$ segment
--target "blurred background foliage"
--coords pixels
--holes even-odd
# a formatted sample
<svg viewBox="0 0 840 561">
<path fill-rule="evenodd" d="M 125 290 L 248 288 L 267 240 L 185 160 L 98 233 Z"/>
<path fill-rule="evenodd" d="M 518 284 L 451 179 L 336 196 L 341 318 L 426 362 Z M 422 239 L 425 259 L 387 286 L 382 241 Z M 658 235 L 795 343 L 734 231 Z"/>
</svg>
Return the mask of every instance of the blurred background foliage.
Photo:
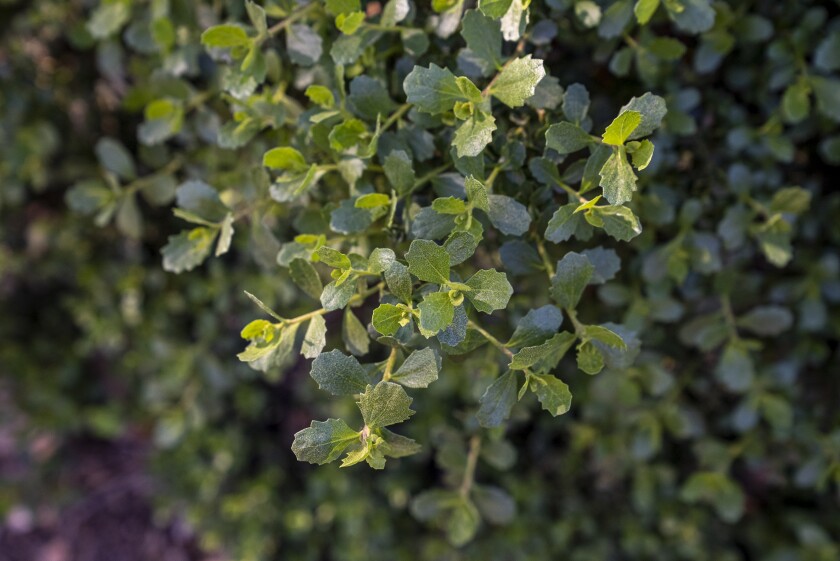
<svg viewBox="0 0 840 561">
<path fill-rule="evenodd" d="M 274 260 L 290 217 L 277 208 L 239 227 L 231 252 L 185 275 L 162 270 L 159 250 L 182 226 L 169 210 L 178 181 L 197 174 L 212 178 L 224 197 L 259 189 L 258 161 L 286 133 L 269 129 L 241 148 L 224 147 L 218 131 L 229 114 L 225 100 L 209 100 L 218 67 L 199 44 L 200 31 L 221 21 L 247 19 L 241 1 L 2 0 L 0 10 L 0 511 L 9 515 L 66 507 L 83 499 L 84 487 L 61 475 L 78 447 L 129 442 L 144 450 L 137 460 L 153 482 L 148 493 L 159 525 L 182 519 L 204 551 L 243 561 L 270 559 L 639 559 L 833 561 L 840 558 L 840 349 L 840 193 L 834 185 L 840 160 L 840 5 L 831 1 L 663 1 L 694 13 L 694 21 L 660 15 L 645 27 L 631 21 L 633 2 L 540 0 L 530 3 L 530 41 L 560 85 L 583 82 L 592 95 L 592 113 L 609 116 L 631 96 L 650 90 L 667 98 L 670 113 L 656 139 L 657 153 L 634 207 L 645 229 L 640 237 L 619 249 L 623 267 L 617 277 L 586 296 L 582 309 L 604 310 L 635 331 L 643 346 L 633 366 L 588 377 L 572 368 L 566 379 L 576 391 L 571 413 L 557 419 L 520 410 L 507 428 L 485 433 L 476 480 L 505 489 L 515 502 L 515 516 L 507 505 L 463 548 L 450 546 L 444 533 L 413 519 L 411 498 L 446 481 L 448 469 L 462 461 L 474 432 L 476 400 L 499 372 L 498 358 L 483 352 L 460 361 L 414 403 L 419 411 L 408 434 L 427 444 L 420 455 L 391 463 L 385 471 L 299 464 L 289 450 L 293 434 L 314 419 L 348 412 L 353 404 L 330 402 L 314 389 L 304 359 L 288 366 L 282 377 L 266 378 L 235 359 L 243 345 L 237 332 L 255 313 L 242 291 L 271 296 L 269 304 L 285 310 L 310 311 Z M 149 143 L 137 138 L 146 104 L 164 95 L 177 97 L 188 110 L 173 143 Z M 813 202 L 792 227 L 770 225 L 778 189 L 795 185 L 807 189 Z M 311 80 L 312 70 L 286 65 L 283 45 L 278 45 L 273 83 Z M 295 104 L 252 106 L 262 124 L 273 128 Z M 527 304 L 530 289 L 545 280 L 525 275 L 516 281 L 514 299 Z M 114 141 L 131 153 L 130 165 L 114 166 Z M 353 71 L 377 68 L 372 46 Z M 284 14 L 291 6 L 270 0 L 268 13 Z M 448 49 L 445 38 L 431 33 L 432 49 Z M 398 81 L 388 89 L 398 100 L 403 95 Z"/>
</svg>

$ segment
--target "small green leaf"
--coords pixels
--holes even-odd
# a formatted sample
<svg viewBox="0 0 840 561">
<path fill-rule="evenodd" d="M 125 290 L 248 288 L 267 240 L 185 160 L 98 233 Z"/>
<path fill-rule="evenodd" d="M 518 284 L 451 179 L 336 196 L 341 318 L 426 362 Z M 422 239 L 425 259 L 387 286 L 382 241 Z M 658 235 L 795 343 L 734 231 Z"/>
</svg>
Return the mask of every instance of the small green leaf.
<svg viewBox="0 0 840 561">
<path fill-rule="evenodd" d="M 330 89 L 321 85 L 309 85 L 305 91 L 305 94 L 310 101 L 323 108 L 330 109 L 334 107 L 335 103 L 334 95 Z"/>
<path fill-rule="evenodd" d="M 366 426 L 371 429 L 384 427 L 403 422 L 416 412 L 409 408 L 412 400 L 400 385 L 390 382 L 381 382 L 374 386 L 368 385 L 365 391 L 361 394 L 358 404 Z"/>
<path fill-rule="evenodd" d="M 217 233 L 216 229 L 201 227 L 188 231 L 184 231 L 176 236 L 169 236 L 167 245 L 160 251 L 163 257 L 163 267 L 166 271 L 177 273 L 192 270 L 203 262 L 209 254 Z"/>
<path fill-rule="evenodd" d="M 553 416 L 561 415 L 569 411 L 572 399 L 572 395 L 567 384 L 550 374 L 533 374 L 529 377 L 530 383 L 530 388 L 536 395 L 543 408 Z"/>
<path fill-rule="evenodd" d="M 576 339 L 575 335 L 568 332 L 561 332 L 554 335 L 549 339 L 538 345 L 523 348 L 512 357 L 509 368 L 513 370 L 523 370 L 531 368 L 538 372 L 547 372 L 556 367 L 559 362 L 571 347 Z"/>
<path fill-rule="evenodd" d="M 586 147 L 593 142 L 592 138 L 579 125 L 564 121 L 550 126 L 545 133 L 546 142 L 546 146 L 556 151 L 562 155 L 570 154 L 578 151 Z"/>
<path fill-rule="evenodd" d="M 456 148 L 456 153 L 459 158 L 478 156 L 492 140 L 492 134 L 496 129 L 495 118 L 490 114 L 483 111 L 477 111 L 456 130 L 452 143 Z"/>
<path fill-rule="evenodd" d="M 412 281 L 407 267 L 400 262 L 394 262 L 385 272 L 384 276 L 389 291 L 396 297 L 405 303 L 410 304 L 412 300 Z"/>
<path fill-rule="evenodd" d="M 391 199 L 388 195 L 377 193 L 370 193 L 361 196 L 356 199 L 354 204 L 356 208 L 376 208 L 390 205 Z"/>
<path fill-rule="evenodd" d="M 542 59 L 532 59 L 530 54 L 505 65 L 489 92 L 507 106 L 513 108 L 523 106 L 526 100 L 533 96 L 537 83 L 546 75 Z"/>
<path fill-rule="evenodd" d="M 628 208 L 624 206 L 599 206 L 593 208 L 590 212 L 594 213 L 601 222 L 601 225 L 608 234 L 617 240 L 622 241 L 628 241 L 640 234 L 642 230 L 641 224 L 633 212 Z"/>
<path fill-rule="evenodd" d="M 405 151 L 401 150 L 394 150 L 385 159 L 383 167 L 386 177 L 391 185 L 397 193 L 402 194 L 409 192 L 414 185 L 416 180 L 415 172 L 413 168 L 411 159 Z"/>
<path fill-rule="evenodd" d="M 604 196 L 612 205 L 619 205 L 632 199 L 632 196 L 636 189 L 636 177 L 627 159 L 624 147 L 622 146 L 613 150 L 613 153 L 604 165 L 599 174 L 601 178 L 600 185 L 603 189 Z"/>
<path fill-rule="evenodd" d="M 244 29 L 238 26 L 230 24 L 224 24 L 209 28 L 202 33 L 201 38 L 202 44 L 211 47 L 229 48 L 250 45 L 251 41 Z"/>
<path fill-rule="evenodd" d="M 465 189 L 469 203 L 475 208 L 488 212 L 489 210 L 489 202 L 487 189 L 483 183 L 475 178 L 475 177 L 471 175 L 465 179 Z"/>
<path fill-rule="evenodd" d="M 435 199 L 432 203 L 432 208 L 437 212 L 441 214 L 445 214 L 458 215 L 463 214 L 466 210 L 466 205 L 463 200 L 452 197 L 448 197 L 442 198 Z"/>
<path fill-rule="evenodd" d="M 429 240 L 413 240 L 405 257 L 408 263 L 408 271 L 422 281 L 445 285 L 449 280 L 449 256 L 445 249 L 434 242 Z"/>
<path fill-rule="evenodd" d="M 301 353 L 304 357 L 312 359 L 318 357 L 321 353 L 326 344 L 326 333 L 327 331 L 325 319 L 320 315 L 315 315 L 310 321 L 306 331 L 302 342 Z"/>
<path fill-rule="evenodd" d="M 343 282 L 339 284 L 335 280 L 325 286 L 319 300 L 326 311 L 331 311 L 344 308 L 356 292 L 356 283 L 352 281 L 348 282 Z"/>
<path fill-rule="evenodd" d="M 296 149 L 289 147 L 279 147 L 270 150 L 263 155 L 263 165 L 272 169 L 279 170 L 287 170 L 295 172 L 302 172 L 307 170 L 308 166 L 302 154 Z"/>
<path fill-rule="evenodd" d="M 563 321 L 563 314 L 556 306 L 549 304 L 536 309 L 531 310 L 521 319 L 517 321 L 515 331 L 507 343 L 506 347 L 524 347 L 540 344 L 557 332 Z"/>
<path fill-rule="evenodd" d="M 604 359 L 600 350 L 589 340 L 580 344 L 577 349 L 577 365 L 582 371 L 590 375 L 598 374 L 604 368 Z"/>
<path fill-rule="evenodd" d="M 615 332 L 605 327 L 594 325 L 588 325 L 583 330 L 583 337 L 587 339 L 592 339 L 603 343 L 608 346 L 623 350 L 627 350 L 627 346 L 623 339 Z"/>
<path fill-rule="evenodd" d="M 509 416 L 511 410 L 517 399 L 517 374 L 512 371 L 508 371 L 493 382 L 486 390 L 479 401 L 480 407 L 476 415 L 481 426 L 488 428 L 500 426 Z"/>
<path fill-rule="evenodd" d="M 648 136 L 658 128 L 667 112 L 665 100 L 659 96 L 648 92 L 640 97 L 633 97 L 630 102 L 621 108 L 621 113 L 632 111 L 640 113 L 642 121 L 633 131 L 626 140 L 634 140 Z"/>
<path fill-rule="evenodd" d="M 513 288 L 508 281 L 506 275 L 493 269 L 477 271 L 466 283 L 472 289 L 465 294 L 477 310 L 486 313 L 491 313 L 495 310 L 505 308 L 513 292 Z"/>
<path fill-rule="evenodd" d="M 342 325 L 342 338 L 348 351 L 355 356 L 362 356 L 368 353 L 369 349 L 370 341 L 367 330 L 350 308 L 346 308 Z"/>
<path fill-rule="evenodd" d="M 431 64 L 428 69 L 416 65 L 406 77 L 403 84 L 408 102 L 416 106 L 419 111 L 434 114 L 444 113 L 452 110 L 457 102 L 467 102 L 471 101 L 477 103 L 481 101 L 480 91 L 466 78 L 457 78 L 447 69 Z"/>
<path fill-rule="evenodd" d="M 455 312 L 455 308 L 447 292 L 434 292 L 426 295 L 423 300 L 418 306 L 420 315 L 419 328 L 422 335 L 427 338 L 434 336 L 442 330 L 446 329 L 453 321 Z"/>
<path fill-rule="evenodd" d="M 636 169 L 640 171 L 644 170 L 649 164 L 653 156 L 654 150 L 654 144 L 648 140 L 643 140 L 635 150 L 631 153 L 632 162 Z"/>
<path fill-rule="evenodd" d="M 361 393 L 368 386 L 369 378 L 365 370 L 354 356 L 345 355 L 338 350 L 334 350 L 319 355 L 313 362 L 310 375 L 318 384 L 320 388 L 334 395 L 347 395 Z"/>
<path fill-rule="evenodd" d="M 505 15 L 510 8 L 513 0 L 479 0 L 478 6 L 480 11 L 485 15 L 494 19 L 498 19 Z"/>
<path fill-rule="evenodd" d="M 467 43 L 467 47 L 481 64 L 482 74 L 487 75 L 500 66 L 501 56 L 502 36 L 499 23 L 491 18 L 487 17 L 477 10 L 468 10 L 462 20 L 462 27 L 461 34 Z"/>
<path fill-rule="evenodd" d="M 637 0 L 634 8 L 634 12 L 637 20 L 640 25 L 646 25 L 649 21 L 659 6 L 660 0 Z"/>
<path fill-rule="evenodd" d="M 350 35 L 354 34 L 359 28 L 365 20 L 365 13 L 360 11 L 355 12 L 338 14 L 335 21 L 336 26 L 343 34 Z"/>
<path fill-rule="evenodd" d="M 426 388 L 433 382 L 437 380 L 440 369 L 440 360 L 434 351 L 430 347 L 414 351 L 392 375 L 390 380 L 411 388 Z"/>
<path fill-rule="evenodd" d="M 313 421 L 309 427 L 298 432 L 294 435 L 292 450 L 298 460 L 321 465 L 331 462 L 338 458 L 349 445 L 359 442 L 360 433 L 352 430 L 342 419 L 329 419 L 325 421 Z"/>
<path fill-rule="evenodd" d="M 319 299 L 323 291 L 323 286 L 320 277 L 315 269 L 309 261 L 301 258 L 295 258 L 290 262 L 289 267 L 290 275 L 294 283 L 308 295 L 315 299 Z"/>
<path fill-rule="evenodd" d="M 327 246 L 320 246 L 316 252 L 316 254 L 321 262 L 331 267 L 339 269 L 350 269 L 352 265 L 350 258 L 339 251 Z"/>
<path fill-rule="evenodd" d="M 392 336 L 403 326 L 403 322 L 407 317 L 407 311 L 405 308 L 385 303 L 378 306 L 372 313 L 372 326 L 380 333 L 387 336 Z"/>
<path fill-rule="evenodd" d="M 560 307 L 574 309 L 591 278 L 594 271 L 594 267 L 586 256 L 573 252 L 568 252 L 557 264 L 556 270 L 552 280 L 551 294 Z"/>
<path fill-rule="evenodd" d="M 493 225 L 504 234 L 516 236 L 521 236 L 530 229 L 531 218 L 527 208 L 523 204 L 508 196 L 492 194 L 488 196 L 488 206 L 487 215 Z"/>
<path fill-rule="evenodd" d="M 603 142 L 610 145 L 621 146 L 638 127 L 641 123 L 642 118 L 640 113 L 635 111 L 624 111 L 617 117 L 613 121 L 606 129 L 603 135 Z"/>
</svg>

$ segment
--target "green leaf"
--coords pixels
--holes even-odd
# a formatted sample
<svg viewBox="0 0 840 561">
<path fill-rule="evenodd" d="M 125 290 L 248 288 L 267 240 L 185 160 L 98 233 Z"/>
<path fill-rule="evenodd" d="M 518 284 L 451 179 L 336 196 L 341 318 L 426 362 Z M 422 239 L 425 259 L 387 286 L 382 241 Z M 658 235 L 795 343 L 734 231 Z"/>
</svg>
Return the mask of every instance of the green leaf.
<svg viewBox="0 0 840 561">
<path fill-rule="evenodd" d="M 184 231 L 175 236 L 169 236 L 167 245 L 160 251 L 163 257 L 163 266 L 164 270 L 175 273 L 179 273 L 192 270 L 203 262 L 209 254 L 217 233 L 216 229 L 201 227 L 188 231 Z"/>
<path fill-rule="evenodd" d="M 327 12 L 335 16 L 342 14 L 355 12 L 361 10 L 361 5 L 360 0 L 326 0 L 325 5 Z"/>
<path fill-rule="evenodd" d="M 523 106 L 526 100 L 533 96 L 537 83 L 546 75 L 542 59 L 532 59 L 530 54 L 506 64 L 490 90 L 491 94 L 509 107 L 513 108 Z"/>
<path fill-rule="evenodd" d="M 419 328 L 422 335 L 427 338 L 432 337 L 442 330 L 446 329 L 453 321 L 455 310 L 454 306 L 447 292 L 434 292 L 425 295 L 423 300 L 418 306 L 420 315 Z"/>
<path fill-rule="evenodd" d="M 221 201 L 218 192 L 210 186 L 201 181 L 195 180 L 191 180 L 183 183 L 177 188 L 176 195 L 176 203 L 178 207 L 194 214 L 210 222 L 215 223 L 221 222 L 225 218 L 228 213 L 228 209 Z"/>
<path fill-rule="evenodd" d="M 480 11 L 485 15 L 494 19 L 498 19 L 505 15 L 511 6 L 513 0 L 479 0 L 478 5 Z"/>
<path fill-rule="evenodd" d="M 396 192 L 400 194 L 404 194 L 410 191 L 415 184 L 416 178 L 411 159 L 405 151 L 399 150 L 394 150 L 385 159 L 383 167 L 386 176 L 389 182 Z"/>
<path fill-rule="evenodd" d="M 308 295 L 315 299 L 319 299 L 323 290 L 323 285 L 317 272 L 309 261 L 300 258 L 296 258 L 291 261 L 289 265 L 290 275 L 294 283 Z"/>
<path fill-rule="evenodd" d="M 604 229 L 608 234 L 617 240 L 622 241 L 628 241 L 640 234 L 642 229 L 638 219 L 630 209 L 624 206 L 598 206 L 591 210 L 601 221 Z"/>
<path fill-rule="evenodd" d="M 654 144 L 648 140 L 643 140 L 634 150 L 631 155 L 633 165 L 640 171 L 645 169 L 649 164 L 653 156 L 654 150 Z"/>
<path fill-rule="evenodd" d="M 475 178 L 475 177 L 471 175 L 465 179 L 465 189 L 468 201 L 474 208 L 489 212 L 489 202 L 487 189 L 483 183 Z"/>
<path fill-rule="evenodd" d="M 356 32 L 365 20 L 365 13 L 360 11 L 351 13 L 339 14 L 336 18 L 335 23 L 337 28 L 343 33 L 350 36 Z"/>
<path fill-rule="evenodd" d="M 122 143 L 116 140 L 111 138 L 106 137 L 99 140 L 95 146 L 95 151 L 98 159 L 101 165 L 121 178 L 125 180 L 134 180 L 137 176 L 135 165 L 131 155 Z"/>
<path fill-rule="evenodd" d="M 320 246 L 316 252 L 316 254 L 321 262 L 331 267 L 339 269 L 350 269 L 352 265 L 350 258 L 339 251 L 327 246 Z"/>
<path fill-rule="evenodd" d="M 788 213 L 798 215 L 806 213 L 810 207 L 811 199 L 811 193 L 800 187 L 786 187 L 775 192 L 770 202 L 770 211 L 775 212 Z"/>
<path fill-rule="evenodd" d="M 344 282 L 337 285 L 335 280 L 325 286 L 319 300 L 326 311 L 331 311 L 344 308 L 356 292 L 356 283 L 353 281 Z"/>
<path fill-rule="evenodd" d="M 317 315 L 312 317 L 303 338 L 301 350 L 301 354 L 306 358 L 312 359 L 318 357 L 326 345 L 326 331 L 327 333 L 326 323 L 322 315 Z"/>
<path fill-rule="evenodd" d="M 583 338 L 595 340 L 603 343 L 608 346 L 624 350 L 627 350 L 627 345 L 620 335 L 605 327 L 596 325 L 589 325 L 583 328 Z"/>
<path fill-rule="evenodd" d="M 356 208 L 376 208 L 390 205 L 391 199 L 388 195 L 377 193 L 370 193 L 361 196 L 355 200 L 354 204 Z"/>
<path fill-rule="evenodd" d="M 355 357 L 346 355 L 337 350 L 320 354 L 312 363 L 310 375 L 318 384 L 320 389 L 324 390 L 334 395 L 348 395 L 364 392 L 369 382 L 369 378 L 365 370 Z"/>
<path fill-rule="evenodd" d="M 440 368 L 440 359 L 431 348 L 426 348 L 414 351 L 392 375 L 390 380 L 411 388 L 425 388 L 438 379 Z"/>
<path fill-rule="evenodd" d="M 374 386 L 368 385 L 364 393 L 360 396 L 358 404 L 366 426 L 371 429 L 384 427 L 400 423 L 408 419 L 415 412 L 409 408 L 412 400 L 400 385 L 390 382 L 381 382 Z"/>
<path fill-rule="evenodd" d="M 600 185 L 603 189 L 603 195 L 612 205 L 619 205 L 632 199 L 633 192 L 636 190 L 636 177 L 627 159 L 624 147 L 622 146 L 615 149 L 600 171 Z"/>
<path fill-rule="evenodd" d="M 302 154 L 296 149 L 289 147 L 279 147 L 268 151 L 264 154 L 263 161 L 263 165 L 271 169 L 280 170 L 287 170 L 295 172 L 302 172 L 308 170 L 308 166 Z"/>
<path fill-rule="evenodd" d="M 367 128 L 361 120 L 352 118 L 345 121 L 333 127 L 329 135 L 329 139 L 330 147 L 337 152 L 342 152 L 358 146 L 368 134 Z"/>
<path fill-rule="evenodd" d="M 630 135 L 626 140 L 635 140 L 649 135 L 661 126 L 661 122 L 667 112 L 666 104 L 664 99 L 649 92 L 639 97 L 633 97 L 630 102 L 621 108 L 621 113 L 632 111 L 640 113 L 641 117 L 641 122 Z"/>
<path fill-rule="evenodd" d="M 315 84 L 314 84 L 305 89 L 304 95 L 313 103 L 325 109 L 332 109 L 335 105 L 335 97 L 329 88 Z"/>
<path fill-rule="evenodd" d="M 219 235 L 215 253 L 216 257 L 223 255 L 230 249 L 234 232 L 233 224 L 235 219 L 233 213 L 228 213 L 224 220 L 222 222 L 219 231 Z"/>
<path fill-rule="evenodd" d="M 644 25 L 648 23 L 659 6 L 660 0 L 637 0 L 634 8 L 634 12 L 637 20 L 640 25 Z"/>
<path fill-rule="evenodd" d="M 466 283 L 472 290 L 466 293 L 467 297 L 477 310 L 486 313 L 491 313 L 495 310 L 505 308 L 513 292 L 513 288 L 508 281 L 506 275 L 493 269 L 477 271 Z"/>
<path fill-rule="evenodd" d="M 286 52 L 293 64 L 301 66 L 313 66 L 321 57 L 323 53 L 322 39 L 320 35 L 307 25 L 303 24 L 294 24 L 286 27 Z"/>
<path fill-rule="evenodd" d="M 646 46 L 651 53 L 658 58 L 665 61 L 675 61 L 680 59 L 685 53 L 687 49 L 685 45 L 680 41 L 676 39 L 668 37 L 657 37 L 649 42 Z"/>
<path fill-rule="evenodd" d="M 553 416 L 561 415 L 569 411 L 572 399 L 572 395 L 567 384 L 550 374 L 533 374 L 529 377 L 531 390 L 535 393 L 544 410 L 548 411 Z"/>
<path fill-rule="evenodd" d="M 580 124 L 586 117 L 590 103 L 590 97 L 586 88 L 582 84 L 574 83 L 569 86 L 566 90 L 563 97 L 563 112 L 566 118 L 573 123 Z"/>
<path fill-rule="evenodd" d="M 604 143 L 616 146 L 622 146 L 628 138 L 639 126 L 642 120 L 641 113 L 634 111 L 624 111 L 617 117 L 612 122 L 606 129 L 602 137 Z"/>
<path fill-rule="evenodd" d="M 746 502 L 744 494 L 740 487 L 723 473 L 715 472 L 699 472 L 693 474 L 684 484 L 680 492 L 680 498 L 684 501 L 690 503 L 704 502 L 713 506 L 718 516 L 723 520 L 730 523 L 737 522 L 743 514 Z"/>
<path fill-rule="evenodd" d="M 809 115 L 811 106 L 810 101 L 811 88 L 807 80 L 799 80 L 787 88 L 783 95 L 781 106 L 782 113 L 786 122 L 791 123 L 799 123 Z"/>
<path fill-rule="evenodd" d="M 476 111 L 471 117 L 462 123 L 460 127 L 456 130 L 452 143 L 456 148 L 456 153 L 459 158 L 478 156 L 492 140 L 492 134 L 496 129 L 495 119 L 493 115 L 480 111 Z"/>
<path fill-rule="evenodd" d="M 564 121 L 550 126 L 547 130 L 545 135 L 547 147 L 552 149 L 563 155 L 574 153 L 586 147 L 593 142 L 589 134 L 575 124 Z"/>
<path fill-rule="evenodd" d="M 298 432 L 294 436 L 292 450 L 298 460 L 321 465 L 331 462 L 338 458 L 349 445 L 359 442 L 360 433 L 353 430 L 341 419 L 329 419 L 325 421 L 312 421 L 309 427 Z"/>
<path fill-rule="evenodd" d="M 476 416 L 481 426 L 488 428 L 500 426 L 509 416 L 511 410 L 517 399 L 517 391 L 518 387 L 517 376 L 516 372 L 508 371 L 493 382 L 486 390 L 479 401 L 480 406 Z"/>
<path fill-rule="evenodd" d="M 395 305 L 385 303 L 380 305 L 372 312 L 372 326 L 381 334 L 388 336 L 394 335 L 403 325 L 403 321 L 408 318 L 406 309 Z"/>
<path fill-rule="evenodd" d="M 502 35 L 499 23 L 491 18 L 487 17 L 477 10 L 468 10 L 462 20 L 462 27 L 461 34 L 467 43 L 467 47 L 475 56 L 477 60 L 481 62 L 482 74 L 487 75 L 500 66 L 501 58 Z"/>
<path fill-rule="evenodd" d="M 755 370 L 753 362 L 746 348 L 741 343 L 735 342 L 730 342 L 725 348 L 715 370 L 715 376 L 730 392 L 742 393 L 747 391 L 752 383 L 755 374 Z"/>
<path fill-rule="evenodd" d="M 507 347 L 524 347 L 540 344 L 557 332 L 563 321 L 563 314 L 556 306 L 549 304 L 536 309 L 531 310 L 521 319 L 517 323 L 513 334 L 506 344 Z"/>
<path fill-rule="evenodd" d="M 394 262 L 385 272 L 385 280 L 389 291 L 395 296 L 407 304 L 410 304 L 412 300 L 412 281 L 407 267 L 400 262 Z"/>
<path fill-rule="evenodd" d="M 342 338 L 348 351 L 355 356 L 362 356 L 368 353 L 370 341 L 367 330 L 351 310 L 348 307 L 345 311 L 342 326 Z"/>
<path fill-rule="evenodd" d="M 463 214 L 466 210 L 466 205 L 463 200 L 452 197 L 448 197 L 444 198 L 435 199 L 432 203 L 432 208 L 437 212 L 441 214 L 445 214 L 458 215 Z"/>
<path fill-rule="evenodd" d="M 594 267 L 586 256 L 573 252 L 568 252 L 557 264 L 556 270 L 552 280 L 551 294 L 560 307 L 574 309 L 591 278 L 594 271 Z"/>
<path fill-rule="evenodd" d="M 579 206 L 575 202 L 562 206 L 555 211 L 548 223 L 544 235 L 546 240 L 556 243 L 560 243 L 569 240 L 575 233 L 580 226 L 583 220 L 580 214 L 576 214 L 575 211 Z"/>
<path fill-rule="evenodd" d="M 758 335 L 771 337 L 779 335 L 792 327 L 794 320 L 793 314 L 786 307 L 772 306 L 761 306 L 754 308 L 744 315 L 738 318 L 737 325 Z"/>
<path fill-rule="evenodd" d="M 491 194 L 493 195 L 488 195 L 488 217 L 493 225 L 504 234 L 516 236 L 520 236 L 527 232 L 530 227 L 531 219 L 528 210 L 525 206 L 509 196 Z"/>
<path fill-rule="evenodd" d="M 393 250 L 389 248 L 375 248 L 370 254 L 367 265 L 367 270 L 372 273 L 380 274 L 389 269 L 396 261 L 396 256 Z"/>
<path fill-rule="evenodd" d="M 577 364 L 579 369 L 590 375 L 598 374 L 604 368 L 604 358 L 600 350 L 591 341 L 587 341 L 580 344 L 577 349 Z"/>
<path fill-rule="evenodd" d="M 403 86 L 408 102 L 416 106 L 419 111 L 434 114 L 444 113 L 452 110 L 457 102 L 467 102 L 471 101 L 477 103 L 481 101 L 481 92 L 466 78 L 457 78 L 447 69 L 431 64 L 428 69 L 417 66 L 406 76 Z"/>
<path fill-rule="evenodd" d="M 417 442 L 412 439 L 399 435 L 387 429 L 382 428 L 381 433 L 384 443 L 380 445 L 380 448 L 387 457 L 399 458 L 409 456 L 418 453 L 422 448 Z"/>
<path fill-rule="evenodd" d="M 408 263 L 408 271 L 422 281 L 440 284 L 445 284 L 449 282 L 449 256 L 445 249 L 434 242 L 429 240 L 413 240 L 405 257 Z"/>
<path fill-rule="evenodd" d="M 251 41 L 244 29 L 238 26 L 230 24 L 224 24 L 209 28 L 202 33 L 201 38 L 202 44 L 212 47 L 228 48 L 242 46 L 249 46 Z"/>
<path fill-rule="evenodd" d="M 572 346 L 576 338 L 573 334 L 567 332 L 555 333 L 551 338 L 540 344 L 535 346 L 524 347 L 512 357 L 509 368 L 513 370 L 523 370 L 531 368 L 538 372 L 547 372 L 556 367 L 559 362 Z"/>
<path fill-rule="evenodd" d="M 677 27 L 689 33 L 696 34 L 702 33 L 710 30 L 713 26 L 715 22 L 715 11 L 711 4 L 711 0 L 680 0 L 679 2 L 669 1 L 665 1 L 664 4 L 668 11 L 669 17 L 676 23 Z"/>
</svg>

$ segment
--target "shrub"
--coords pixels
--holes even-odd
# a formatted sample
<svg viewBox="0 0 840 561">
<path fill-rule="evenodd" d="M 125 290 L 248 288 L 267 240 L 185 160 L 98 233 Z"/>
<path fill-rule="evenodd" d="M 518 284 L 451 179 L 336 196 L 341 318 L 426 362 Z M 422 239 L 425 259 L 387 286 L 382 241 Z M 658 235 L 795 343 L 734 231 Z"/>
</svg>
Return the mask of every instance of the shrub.
<svg viewBox="0 0 840 561">
<path fill-rule="evenodd" d="M 0 355 L 14 397 L 33 425 L 64 438 L 82 431 L 112 438 L 140 426 L 153 435 L 161 514 L 185 512 L 209 548 L 225 548 L 235 559 L 490 558 L 837 559 L 840 446 L 837 369 L 840 287 L 840 198 L 827 184 L 840 160 L 840 18 L 819 2 L 712 2 L 708 0 L 387 1 L 145 2 L 106 0 L 91 8 L 45 0 L 11 7 L 3 78 L 2 177 L 4 317 Z M 34 499 L 9 488 L 5 504 Z"/>
</svg>

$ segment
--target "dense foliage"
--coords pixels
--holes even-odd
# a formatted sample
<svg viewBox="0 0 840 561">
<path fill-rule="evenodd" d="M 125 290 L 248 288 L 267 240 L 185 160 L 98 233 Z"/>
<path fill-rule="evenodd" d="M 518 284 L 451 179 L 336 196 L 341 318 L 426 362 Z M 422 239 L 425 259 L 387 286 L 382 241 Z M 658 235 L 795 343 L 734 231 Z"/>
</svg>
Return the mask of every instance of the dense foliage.
<svg viewBox="0 0 840 561">
<path fill-rule="evenodd" d="M 840 21 L 836 1 L 596 0 L 266 1 L 102 0 L 0 1 L 0 137 L 5 147 L 0 155 L 0 390 L 15 404 L 0 418 L 24 415 L 21 443 L 46 433 L 66 444 L 78 433 L 108 438 L 139 432 L 153 441 L 161 517 L 184 514 L 209 547 L 238 559 L 541 559 L 834 560 L 840 556 L 840 349 L 840 196 L 830 185 L 840 161 Z M 50 465 L 61 461 L 61 445 L 29 479 L 0 487 L 0 508 L 66 499 L 73 492 L 50 478 Z"/>
</svg>

